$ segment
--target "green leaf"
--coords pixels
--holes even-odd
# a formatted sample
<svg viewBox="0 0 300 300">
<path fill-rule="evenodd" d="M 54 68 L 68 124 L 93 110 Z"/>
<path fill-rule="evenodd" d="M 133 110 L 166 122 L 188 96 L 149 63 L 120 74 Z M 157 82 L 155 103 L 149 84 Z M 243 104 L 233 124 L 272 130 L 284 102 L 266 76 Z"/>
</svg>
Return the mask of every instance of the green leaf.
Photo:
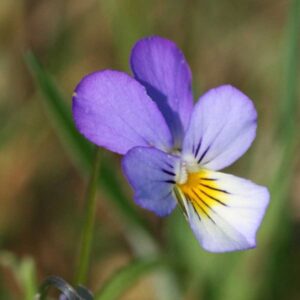
<svg viewBox="0 0 300 300">
<path fill-rule="evenodd" d="M 79 134 L 75 127 L 71 116 L 70 109 L 66 104 L 63 97 L 50 77 L 43 69 L 32 52 L 27 52 L 25 55 L 25 60 L 30 71 L 44 97 L 43 98 L 43 103 L 46 107 L 45 111 L 49 114 L 49 118 L 53 123 L 59 136 L 69 152 L 75 160 L 85 167 L 90 167 L 93 155 L 93 146 Z"/>
<path fill-rule="evenodd" d="M 38 289 L 37 286 L 36 273 L 36 269 L 35 264 L 32 258 L 26 257 L 19 261 L 12 253 L 8 252 L 0 252 L 0 265 L 1 265 L 10 269 L 22 289 L 24 297 L 23 300 L 32 300 Z"/>
<path fill-rule="evenodd" d="M 134 285 L 134 283 L 142 277 L 159 268 L 166 267 L 166 261 L 161 259 L 147 259 L 143 260 L 138 260 L 133 262 L 129 265 L 121 269 L 112 276 L 104 285 L 100 291 L 95 294 L 95 300 L 112 300 L 117 299 L 129 288 Z"/>
</svg>

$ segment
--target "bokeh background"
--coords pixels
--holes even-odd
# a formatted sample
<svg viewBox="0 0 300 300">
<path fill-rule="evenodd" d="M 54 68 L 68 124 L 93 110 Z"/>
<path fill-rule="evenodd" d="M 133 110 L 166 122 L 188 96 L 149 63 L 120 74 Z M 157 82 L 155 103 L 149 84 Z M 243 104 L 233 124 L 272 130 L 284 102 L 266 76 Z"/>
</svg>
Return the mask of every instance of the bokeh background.
<svg viewBox="0 0 300 300">
<path fill-rule="evenodd" d="M 176 211 L 169 217 L 161 219 L 133 204 L 132 193 L 120 170 L 120 157 L 102 149 L 97 210 L 97 219 L 88 287 L 96 293 L 113 274 L 116 279 L 121 268 L 138 260 L 135 271 L 129 270 L 119 282 L 124 290 L 116 299 L 130 300 L 202 300 L 253 300 L 300 299 L 300 197 L 299 122 L 299 37 L 300 1 L 296 0 L 232 0 L 228 1 L 164 0 L 143 1 L 135 0 L 0 0 L 0 280 L 0 299 L 31 299 L 38 285 L 49 275 L 57 275 L 72 283 L 79 247 L 87 181 L 93 157 L 93 146 L 76 136 L 70 116 L 71 96 L 74 88 L 81 78 L 92 71 L 109 68 L 129 72 L 128 59 L 132 45 L 141 37 L 156 34 L 174 40 L 184 52 L 193 72 L 193 89 L 196 100 L 206 89 L 225 83 L 232 83 L 253 99 L 259 114 L 257 139 L 246 155 L 226 171 L 268 186 L 272 195 L 270 207 L 258 235 L 258 248 L 250 251 L 217 255 L 204 252 L 195 240 L 180 211 Z M 111 295 L 104 299 L 114 299 Z"/>
</svg>

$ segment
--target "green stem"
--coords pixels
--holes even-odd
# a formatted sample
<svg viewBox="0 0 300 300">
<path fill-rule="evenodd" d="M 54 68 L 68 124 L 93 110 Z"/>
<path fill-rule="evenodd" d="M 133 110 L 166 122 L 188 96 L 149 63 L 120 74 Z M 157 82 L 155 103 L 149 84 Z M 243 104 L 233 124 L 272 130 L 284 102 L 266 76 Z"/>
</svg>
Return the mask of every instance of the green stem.
<svg viewBox="0 0 300 300">
<path fill-rule="evenodd" d="M 273 200 L 276 205 L 273 205 L 273 210 L 277 209 L 277 211 L 273 213 L 274 219 L 270 219 L 269 226 L 268 236 L 272 238 L 278 233 L 274 225 L 278 219 L 279 221 L 278 215 L 281 214 L 282 209 L 286 209 L 286 197 L 289 192 L 289 187 L 293 173 L 293 167 L 297 146 L 299 142 L 297 136 L 297 115 L 299 108 L 299 103 L 297 95 L 297 90 L 299 74 L 299 53 L 300 31 L 300 0 L 291 0 L 288 28 L 287 51 L 285 65 L 285 81 L 283 87 L 284 92 L 281 110 L 281 116 L 278 123 L 280 130 L 279 140 L 282 146 L 282 151 L 278 168 L 271 183 L 271 187 L 270 188 Z M 277 226 L 281 226 L 280 222 Z M 269 234 L 273 231 L 273 235 Z"/>
<path fill-rule="evenodd" d="M 98 177 L 100 160 L 98 148 L 96 151 L 95 158 L 91 175 L 87 190 L 86 203 L 85 215 L 83 224 L 83 228 L 81 242 L 81 247 L 79 257 L 77 270 L 75 280 L 76 284 L 85 284 L 87 279 L 89 261 L 90 259 L 91 247 L 92 243 L 95 220 L 96 206 L 97 179 Z"/>
<path fill-rule="evenodd" d="M 280 109 L 279 128 L 279 132 L 284 143 L 288 142 L 294 138 L 296 128 L 295 123 L 297 119 L 297 111 L 298 101 L 297 94 L 299 55 L 299 47 L 300 17 L 300 0 L 290 0 L 290 7 L 288 27 L 288 34 L 287 47 L 285 73 L 284 94 L 282 103 Z"/>
</svg>

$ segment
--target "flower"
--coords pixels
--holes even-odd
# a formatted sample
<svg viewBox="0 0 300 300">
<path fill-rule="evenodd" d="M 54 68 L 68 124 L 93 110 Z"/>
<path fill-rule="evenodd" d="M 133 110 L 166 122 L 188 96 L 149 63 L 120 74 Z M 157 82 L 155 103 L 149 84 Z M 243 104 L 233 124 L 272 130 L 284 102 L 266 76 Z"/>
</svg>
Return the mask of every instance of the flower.
<svg viewBox="0 0 300 300">
<path fill-rule="evenodd" d="M 90 141 L 111 151 L 124 155 L 122 162 L 123 171 L 134 191 L 134 199 L 137 204 L 162 216 L 170 214 L 178 203 L 182 210 L 197 239 L 204 249 L 211 252 L 223 252 L 248 249 L 256 246 L 256 231 L 260 225 L 269 201 L 269 194 L 267 189 L 244 179 L 223 173 L 217 171 L 230 165 L 247 151 L 255 137 L 257 124 L 257 113 L 251 100 L 243 93 L 231 85 L 223 85 L 210 90 L 200 97 L 194 106 L 191 88 L 191 72 L 183 54 L 172 41 L 159 37 L 147 37 L 137 42 L 132 50 L 130 62 L 134 77 L 118 71 L 106 70 L 93 73 L 83 78 L 75 89 L 73 100 L 73 116 L 78 130 Z"/>
</svg>

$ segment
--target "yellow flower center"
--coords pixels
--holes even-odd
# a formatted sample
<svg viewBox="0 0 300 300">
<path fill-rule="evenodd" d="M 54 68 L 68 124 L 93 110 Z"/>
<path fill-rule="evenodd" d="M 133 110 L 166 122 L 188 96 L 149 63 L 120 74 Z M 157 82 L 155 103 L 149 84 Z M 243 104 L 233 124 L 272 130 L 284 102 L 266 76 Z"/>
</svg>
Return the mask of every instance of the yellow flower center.
<svg viewBox="0 0 300 300">
<path fill-rule="evenodd" d="M 177 183 L 175 187 L 179 190 L 179 194 L 176 193 L 178 201 L 182 202 L 182 195 L 186 201 L 190 202 L 198 214 L 202 217 L 206 217 L 211 218 L 211 214 L 215 206 L 222 205 L 226 206 L 226 201 L 228 194 L 228 192 L 219 187 L 217 179 L 212 177 L 213 173 L 208 170 L 202 169 L 200 171 L 196 172 L 187 173 L 187 180 L 183 183 Z M 180 203 L 181 207 L 185 207 L 183 203 Z"/>
</svg>

